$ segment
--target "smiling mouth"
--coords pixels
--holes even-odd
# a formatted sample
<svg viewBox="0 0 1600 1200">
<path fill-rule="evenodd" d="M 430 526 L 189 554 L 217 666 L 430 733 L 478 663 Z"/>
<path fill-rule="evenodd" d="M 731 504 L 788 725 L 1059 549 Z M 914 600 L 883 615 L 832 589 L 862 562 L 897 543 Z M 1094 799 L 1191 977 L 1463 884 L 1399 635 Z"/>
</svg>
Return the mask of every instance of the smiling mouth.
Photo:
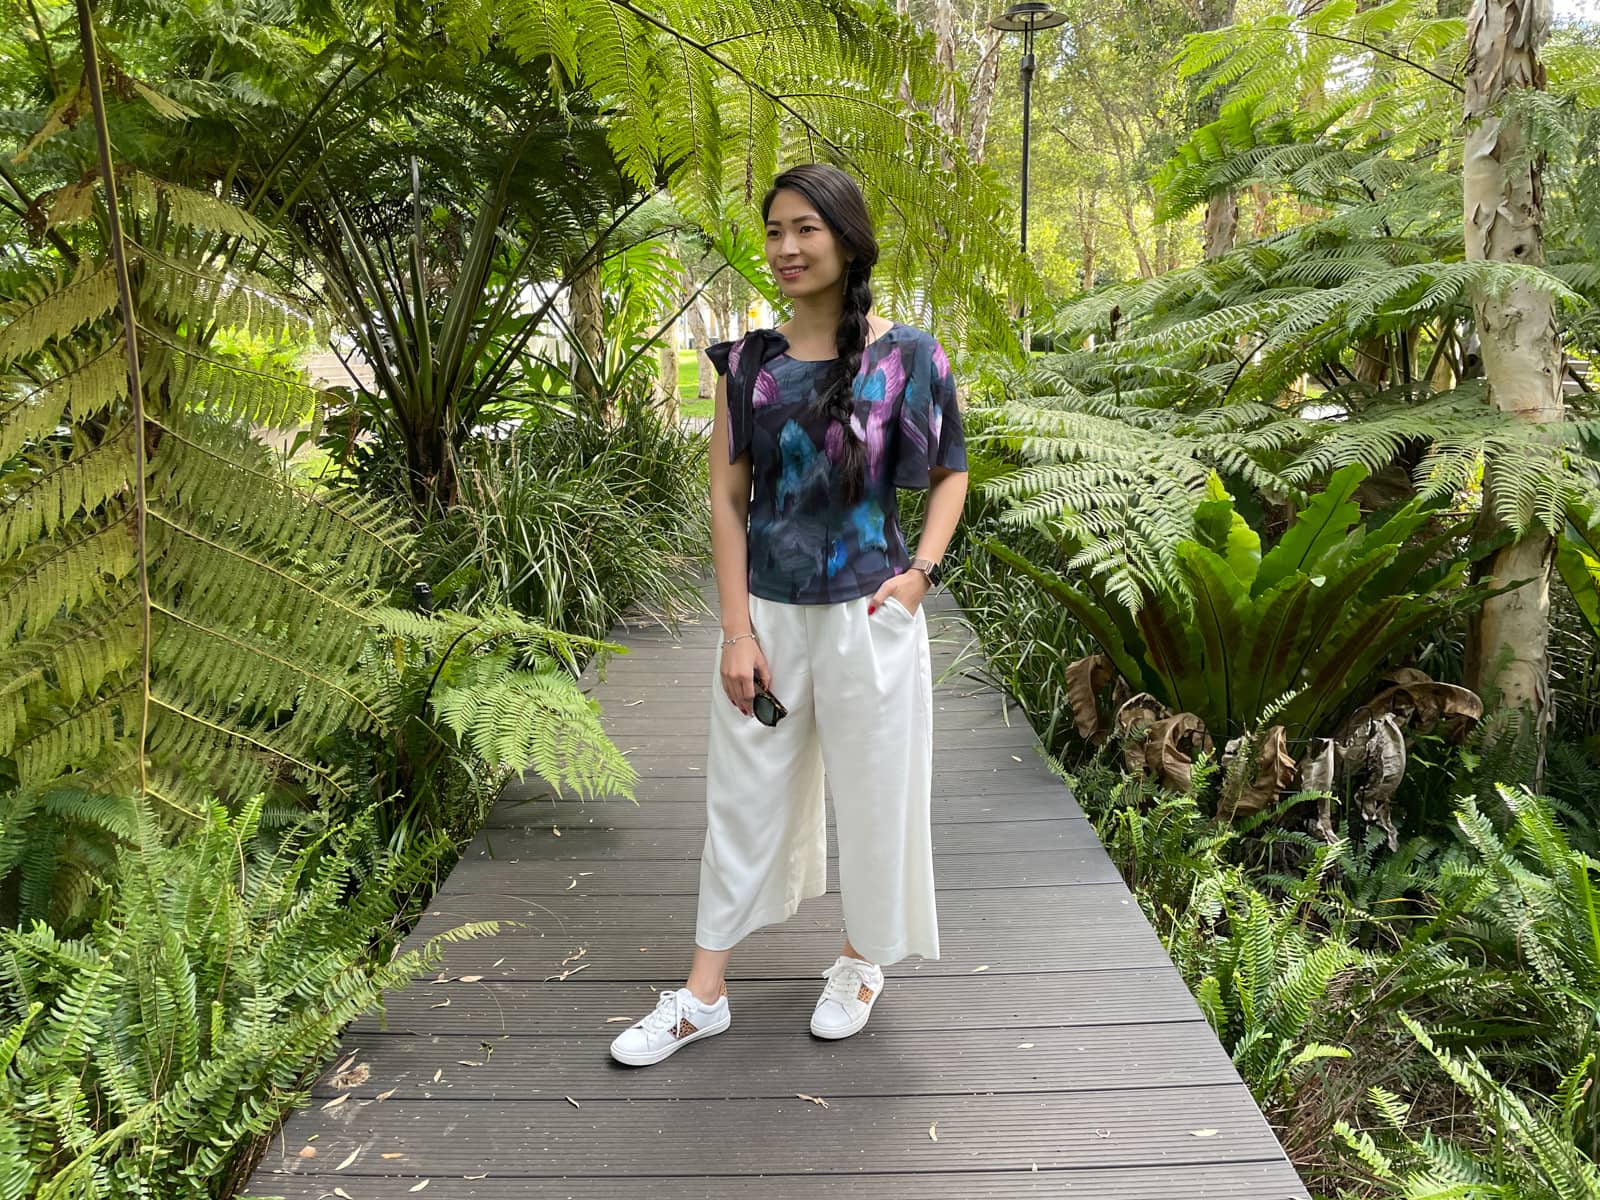
<svg viewBox="0 0 1600 1200">
<path fill-rule="evenodd" d="M 798 274 L 803 273 L 806 268 L 801 267 L 795 268 L 780 268 L 780 277 L 787 279 L 796 277 Z"/>
</svg>

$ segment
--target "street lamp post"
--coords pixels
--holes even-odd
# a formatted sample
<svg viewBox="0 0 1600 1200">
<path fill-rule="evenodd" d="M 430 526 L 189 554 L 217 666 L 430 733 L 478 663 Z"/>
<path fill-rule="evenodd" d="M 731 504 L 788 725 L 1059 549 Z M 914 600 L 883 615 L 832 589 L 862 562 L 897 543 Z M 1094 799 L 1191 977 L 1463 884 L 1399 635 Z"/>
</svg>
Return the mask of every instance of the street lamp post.
<svg viewBox="0 0 1600 1200">
<path fill-rule="evenodd" d="M 1031 86 L 1035 65 L 1033 48 L 1035 31 L 1059 26 L 1067 20 L 1066 15 L 1055 11 L 1047 3 L 1025 2 L 1012 4 L 1003 15 L 990 19 L 989 26 L 1002 31 L 1022 31 L 1024 35 L 1024 51 L 1021 62 L 1020 75 L 1023 92 L 1023 141 L 1021 171 L 1021 198 L 1020 245 L 1025 258 L 1027 249 L 1027 216 L 1028 212 Z M 1028 354 L 1030 339 L 1026 324 L 1026 302 L 1019 307 L 1019 320 L 1022 324 L 1024 352 Z"/>
</svg>

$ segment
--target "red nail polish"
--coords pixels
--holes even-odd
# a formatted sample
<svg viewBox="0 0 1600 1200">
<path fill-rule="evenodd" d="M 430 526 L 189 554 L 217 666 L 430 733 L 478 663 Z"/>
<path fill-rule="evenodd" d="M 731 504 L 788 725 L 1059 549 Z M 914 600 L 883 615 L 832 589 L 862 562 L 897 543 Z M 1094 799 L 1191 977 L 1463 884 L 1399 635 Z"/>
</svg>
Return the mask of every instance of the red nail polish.
<svg viewBox="0 0 1600 1200">
<path fill-rule="evenodd" d="M 875 612 L 875 605 L 869 605 L 868 611 L 870 615 Z"/>
</svg>

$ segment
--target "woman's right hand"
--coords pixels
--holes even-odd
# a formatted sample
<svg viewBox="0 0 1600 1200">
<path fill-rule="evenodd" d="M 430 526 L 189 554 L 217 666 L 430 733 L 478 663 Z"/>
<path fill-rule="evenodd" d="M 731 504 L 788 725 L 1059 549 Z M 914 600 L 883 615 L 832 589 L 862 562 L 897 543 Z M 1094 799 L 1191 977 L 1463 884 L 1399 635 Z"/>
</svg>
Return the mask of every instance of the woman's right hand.
<svg viewBox="0 0 1600 1200">
<path fill-rule="evenodd" d="M 751 715 L 755 689 L 754 677 L 758 674 L 768 691 L 772 690 L 772 682 L 767 662 L 757 641 L 750 637 L 742 637 L 730 646 L 723 647 L 720 665 L 721 682 L 727 697 L 746 716 Z"/>
</svg>

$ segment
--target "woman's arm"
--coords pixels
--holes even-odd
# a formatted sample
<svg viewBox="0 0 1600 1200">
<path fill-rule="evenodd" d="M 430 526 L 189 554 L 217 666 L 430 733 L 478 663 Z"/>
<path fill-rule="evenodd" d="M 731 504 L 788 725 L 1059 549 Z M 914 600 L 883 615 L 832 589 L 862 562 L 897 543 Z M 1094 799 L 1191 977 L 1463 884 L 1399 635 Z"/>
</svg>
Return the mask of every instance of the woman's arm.
<svg viewBox="0 0 1600 1200">
<path fill-rule="evenodd" d="M 727 376 L 718 375 L 709 451 L 712 552 L 719 597 L 723 640 L 751 633 L 748 584 L 748 514 L 752 481 L 751 452 L 746 451 L 733 463 L 727 463 L 728 435 Z M 769 690 L 774 686 L 764 653 L 753 637 L 746 636 L 722 649 L 720 675 L 725 694 L 746 716 L 751 714 L 757 674 Z"/>
<path fill-rule="evenodd" d="M 723 638 L 751 632 L 748 610 L 748 513 L 752 480 L 751 460 L 748 451 L 732 464 L 727 462 L 728 437 L 727 376 L 719 375 L 716 381 L 713 424 L 710 436 L 710 487 L 712 551 L 722 617 Z"/>
<path fill-rule="evenodd" d="M 923 557 L 939 562 L 952 539 L 963 508 L 967 489 L 968 472 L 935 466 L 929 469 L 930 484 L 922 530 L 914 557 Z"/>
</svg>

